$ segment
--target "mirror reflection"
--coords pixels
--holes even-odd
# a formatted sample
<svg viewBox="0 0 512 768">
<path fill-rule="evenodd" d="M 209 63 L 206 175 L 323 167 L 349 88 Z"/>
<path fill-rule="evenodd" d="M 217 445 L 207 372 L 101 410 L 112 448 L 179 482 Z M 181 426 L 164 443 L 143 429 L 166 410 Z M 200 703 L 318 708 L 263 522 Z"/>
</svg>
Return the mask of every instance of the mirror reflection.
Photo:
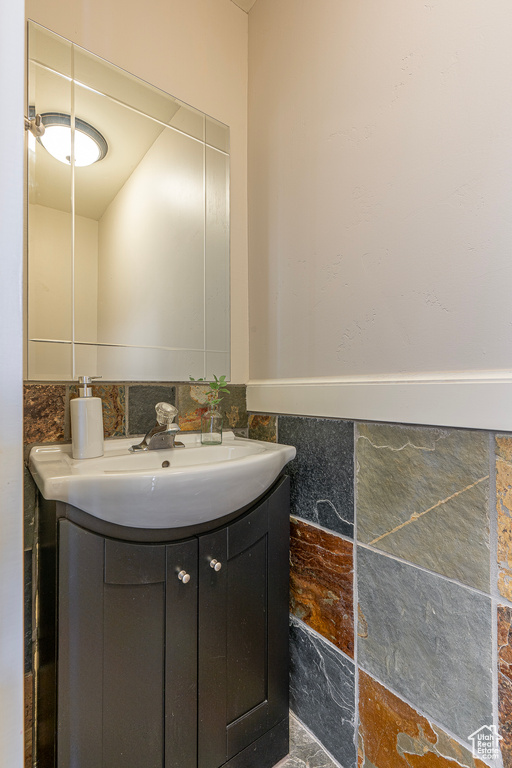
<svg viewBox="0 0 512 768">
<path fill-rule="evenodd" d="M 95 374 L 110 380 L 180 381 L 229 371 L 229 128 L 33 23 L 29 26 L 29 118 L 40 114 L 46 135 L 36 138 L 29 133 L 28 289 L 28 379 L 60 380 Z"/>
</svg>

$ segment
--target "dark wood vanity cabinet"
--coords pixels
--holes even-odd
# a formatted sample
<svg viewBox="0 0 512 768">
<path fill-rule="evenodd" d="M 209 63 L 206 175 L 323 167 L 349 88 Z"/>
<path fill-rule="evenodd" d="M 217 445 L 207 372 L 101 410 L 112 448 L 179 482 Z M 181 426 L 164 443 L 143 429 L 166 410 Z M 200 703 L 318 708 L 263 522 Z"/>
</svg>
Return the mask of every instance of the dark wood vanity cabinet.
<svg viewBox="0 0 512 768">
<path fill-rule="evenodd" d="M 182 540 L 144 543 L 113 538 L 88 530 L 65 515 L 56 520 L 56 558 L 54 615 L 56 660 L 41 658 L 39 699 L 44 697 L 46 687 L 56 685 L 54 750 L 46 743 L 52 728 L 42 721 L 42 739 L 39 764 L 68 768 L 264 768 L 273 765 L 288 752 L 288 588 L 289 478 L 281 478 L 258 504 L 224 526 Z M 50 720 L 52 693 L 49 689 L 45 706 Z M 42 591 L 41 608 L 52 602 Z"/>
</svg>

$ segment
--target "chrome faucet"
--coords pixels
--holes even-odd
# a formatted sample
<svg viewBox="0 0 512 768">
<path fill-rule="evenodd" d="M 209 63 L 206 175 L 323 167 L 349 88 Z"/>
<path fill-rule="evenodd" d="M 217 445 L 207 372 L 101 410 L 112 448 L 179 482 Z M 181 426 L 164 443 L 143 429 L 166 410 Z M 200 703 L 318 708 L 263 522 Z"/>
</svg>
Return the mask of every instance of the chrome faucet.
<svg viewBox="0 0 512 768">
<path fill-rule="evenodd" d="M 178 431 L 180 426 L 173 421 L 179 411 L 172 405 L 165 402 L 160 402 L 155 406 L 156 414 L 156 424 L 146 434 L 141 443 L 134 445 L 129 448 L 131 452 L 166 449 L 178 447 L 184 447 L 184 444 L 175 440 Z"/>
</svg>

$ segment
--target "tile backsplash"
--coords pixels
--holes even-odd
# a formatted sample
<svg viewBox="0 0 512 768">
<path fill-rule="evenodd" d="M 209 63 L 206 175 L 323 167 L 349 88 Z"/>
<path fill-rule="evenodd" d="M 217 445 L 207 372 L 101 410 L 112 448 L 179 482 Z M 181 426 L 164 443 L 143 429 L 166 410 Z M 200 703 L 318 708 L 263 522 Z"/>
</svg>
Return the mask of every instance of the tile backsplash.
<svg viewBox="0 0 512 768">
<path fill-rule="evenodd" d="M 208 386 L 201 384 L 168 383 L 164 384 L 123 383 L 92 384 L 93 395 L 102 398 L 105 438 L 144 434 L 155 422 L 155 404 L 163 400 L 175 404 L 179 411 L 178 422 L 182 431 L 200 430 L 201 415 L 206 410 Z M 74 384 L 55 384 L 27 383 L 24 389 L 24 414 L 25 444 L 48 442 L 56 443 L 71 441 L 71 434 L 69 411 L 69 401 L 78 395 L 78 386 Z M 224 416 L 224 429 L 247 430 L 248 418 L 245 401 L 245 385 L 229 385 L 230 393 L 224 396 L 221 405 Z"/>
</svg>

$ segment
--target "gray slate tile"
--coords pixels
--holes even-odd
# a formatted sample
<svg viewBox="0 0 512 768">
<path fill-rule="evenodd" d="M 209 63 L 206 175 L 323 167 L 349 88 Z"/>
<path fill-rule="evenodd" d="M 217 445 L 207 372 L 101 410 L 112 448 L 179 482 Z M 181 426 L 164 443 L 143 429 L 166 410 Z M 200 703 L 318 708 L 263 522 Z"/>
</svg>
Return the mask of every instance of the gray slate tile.
<svg viewBox="0 0 512 768">
<path fill-rule="evenodd" d="M 176 404 L 176 390 L 175 386 L 163 385 L 132 385 L 128 387 L 128 434 L 133 435 L 144 435 L 156 422 L 155 405 L 159 402 L 168 402 L 174 405 Z"/>
<path fill-rule="evenodd" d="M 355 669 L 353 663 L 315 633 L 307 630 L 298 622 L 291 617 L 290 624 L 290 705 L 292 710 L 302 722 L 306 725 L 338 762 L 346 768 L 354 768 L 356 764 L 355 735 Z"/>
<path fill-rule="evenodd" d="M 480 725 L 492 723 L 491 598 L 432 574 L 358 546 L 358 590 L 360 617 L 358 648 L 358 660 L 363 669 L 409 701 L 419 710 L 465 741 Z"/>
<path fill-rule="evenodd" d="M 354 471 L 354 456 L 353 422 L 331 419 L 288 416 L 278 416 L 278 442 L 295 446 L 297 450 L 297 457 L 285 468 L 291 479 L 291 513 L 295 516 L 311 521 L 336 532 L 353 537 L 354 503 L 353 485 Z"/>
<path fill-rule="evenodd" d="M 357 459 L 357 536 L 359 541 L 489 593 L 490 579 L 489 510 L 489 441 L 487 432 L 392 425 L 359 424 L 356 445 Z"/>
<path fill-rule="evenodd" d="M 275 768 L 338 768 L 337 764 L 333 761 L 320 745 L 294 716 L 290 714 L 290 751 L 288 756 L 279 762 Z"/>
</svg>

